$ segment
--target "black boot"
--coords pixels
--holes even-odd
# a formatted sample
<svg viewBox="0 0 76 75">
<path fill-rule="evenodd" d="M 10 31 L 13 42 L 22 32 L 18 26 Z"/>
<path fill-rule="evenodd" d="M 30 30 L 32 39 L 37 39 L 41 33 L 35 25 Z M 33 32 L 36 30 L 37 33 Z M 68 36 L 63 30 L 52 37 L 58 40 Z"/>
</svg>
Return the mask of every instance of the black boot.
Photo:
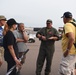
<svg viewBox="0 0 76 75">
<path fill-rule="evenodd" d="M 41 73 L 36 73 L 36 75 L 41 75 Z"/>
<path fill-rule="evenodd" d="M 50 75 L 50 73 L 45 72 L 45 75 Z"/>
</svg>

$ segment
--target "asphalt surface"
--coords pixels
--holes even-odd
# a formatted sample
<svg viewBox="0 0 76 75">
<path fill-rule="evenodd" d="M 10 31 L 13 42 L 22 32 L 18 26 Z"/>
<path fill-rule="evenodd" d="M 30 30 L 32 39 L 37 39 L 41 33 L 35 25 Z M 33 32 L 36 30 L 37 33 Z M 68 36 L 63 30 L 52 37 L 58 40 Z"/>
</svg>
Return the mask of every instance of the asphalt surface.
<svg viewBox="0 0 76 75">
<path fill-rule="evenodd" d="M 35 74 L 36 66 L 36 62 L 39 50 L 40 42 L 36 37 L 35 41 L 37 42 L 33 43 L 27 43 L 27 47 L 29 48 L 29 51 L 26 55 L 26 59 L 25 63 L 22 68 L 21 71 L 21 75 L 37 75 Z M 50 75 L 59 75 L 58 72 L 58 70 L 60 62 L 62 55 L 61 45 L 61 41 L 56 41 L 55 44 L 55 52 L 53 58 L 52 64 L 51 73 Z M 6 73 L 7 65 L 5 61 L 3 61 L 3 64 L 0 68 L 0 75 L 5 75 Z M 44 73 L 46 61 L 45 61 L 42 72 L 42 75 L 44 75 Z"/>
</svg>

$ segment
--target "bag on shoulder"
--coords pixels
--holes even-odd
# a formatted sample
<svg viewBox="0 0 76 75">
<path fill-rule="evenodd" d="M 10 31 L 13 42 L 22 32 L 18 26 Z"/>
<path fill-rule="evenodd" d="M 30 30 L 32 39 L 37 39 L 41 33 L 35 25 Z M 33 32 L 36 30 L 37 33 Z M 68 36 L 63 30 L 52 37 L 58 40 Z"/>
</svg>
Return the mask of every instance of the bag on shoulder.
<svg viewBox="0 0 76 75">
<path fill-rule="evenodd" d="M 72 22 L 69 22 L 75 26 L 75 38 L 76 36 L 76 23 Z M 76 49 L 76 37 L 75 39 L 75 42 L 74 45 Z"/>
</svg>

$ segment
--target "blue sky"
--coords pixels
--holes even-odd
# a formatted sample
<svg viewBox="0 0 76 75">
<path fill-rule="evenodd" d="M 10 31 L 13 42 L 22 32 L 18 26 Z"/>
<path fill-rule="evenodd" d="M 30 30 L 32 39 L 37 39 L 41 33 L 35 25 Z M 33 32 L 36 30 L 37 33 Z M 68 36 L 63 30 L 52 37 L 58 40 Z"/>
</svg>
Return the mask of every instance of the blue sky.
<svg viewBox="0 0 76 75">
<path fill-rule="evenodd" d="M 53 25 L 56 29 L 57 28 L 61 26 L 63 26 L 63 21 L 60 17 L 62 16 L 64 12 L 69 11 L 72 13 L 74 18 L 76 19 L 76 0 L 0 0 L 0 15 L 4 15 L 8 18 L 7 19 L 11 18 L 15 18 L 17 22 L 22 22 L 24 23 L 26 27 L 42 27 L 46 26 L 46 20 L 49 19 L 53 20 Z"/>
</svg>

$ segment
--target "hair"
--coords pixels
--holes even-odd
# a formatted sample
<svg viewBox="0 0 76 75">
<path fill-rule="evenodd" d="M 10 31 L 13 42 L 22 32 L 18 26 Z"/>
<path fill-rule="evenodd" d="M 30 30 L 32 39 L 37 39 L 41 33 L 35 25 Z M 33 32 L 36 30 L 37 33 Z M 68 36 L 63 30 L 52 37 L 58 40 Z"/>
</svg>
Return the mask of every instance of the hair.
<svg viewBox="0 0 76 75">
<path fill-rule="evenodd" d="M 13 25 L 9 25 L 8 28 L 11 29 Z"/>
<path fill-rule="evenodd" d="M 18 29 L 20 25 L 25 23 L 18 23 Z"/>
<path fill-rule="evenodd" d="M 73 19 L 71 18 L 66 18 L 68 21 Z"/>
<path fill-rule="evenodd" d="M 7 24 L 4 26 L 3 35 L 6 35 L 7 31 L 8 33 L 9 28 Z"/>
</svg>

